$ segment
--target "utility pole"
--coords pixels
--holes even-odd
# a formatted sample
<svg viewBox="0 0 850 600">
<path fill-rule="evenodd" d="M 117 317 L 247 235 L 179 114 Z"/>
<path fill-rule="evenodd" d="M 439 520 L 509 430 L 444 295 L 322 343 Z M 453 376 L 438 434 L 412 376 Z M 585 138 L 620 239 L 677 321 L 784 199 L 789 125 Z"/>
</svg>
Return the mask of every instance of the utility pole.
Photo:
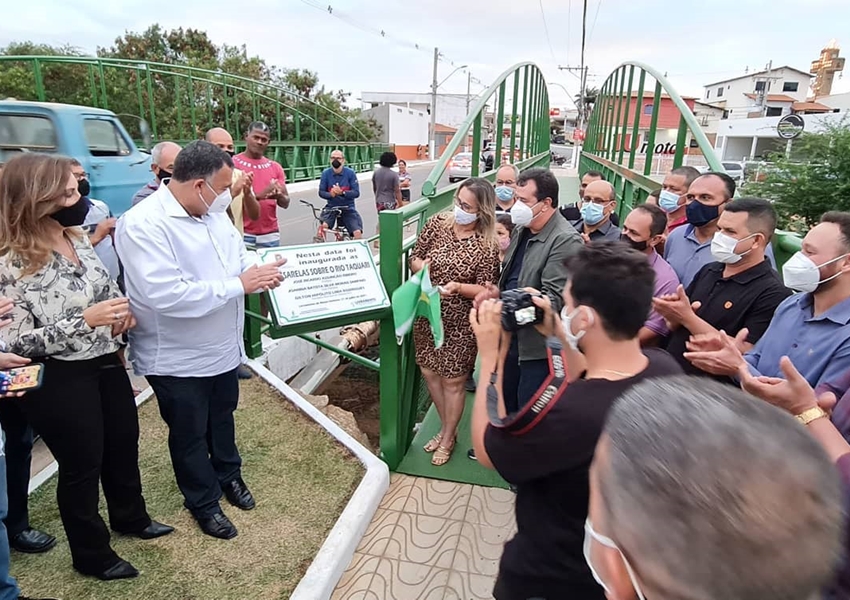
<svg viewBox="0 0 850 600">
<path fill-rule="evenodd" d="M 587 68 L 585 64 L 586 26 L 587 12 L 587 0 L 583 0 L 582 32 L 581 45 L 580 70 L 581 81 L 580 88 L 579 128 L 584 134 L 585 110 L 585 97 L 587 74 Z"/>
<path fill-rule="evenodd" d="M 468 70 L 467 94 L 466 97 L 466 113 L 467 119 L 470 111 L 471 89 L 471 70 Z M 470 151 L 468 144 L 465 144 L 465 151 Z M 467 134 L 466 140 L 468 140 L 468 136 Z"/>
<path fill-rule="evenodd" d="M 439 50 L 435 46 L 434 50 L 433 73 L 432 82 L 431 109 L 429 149 L 429 160 L 436 160 L 436 134 L 435 130 L 436 124 L 437 93 L 438 81 L 437 82 L 438 73 Z"/>
</svg>

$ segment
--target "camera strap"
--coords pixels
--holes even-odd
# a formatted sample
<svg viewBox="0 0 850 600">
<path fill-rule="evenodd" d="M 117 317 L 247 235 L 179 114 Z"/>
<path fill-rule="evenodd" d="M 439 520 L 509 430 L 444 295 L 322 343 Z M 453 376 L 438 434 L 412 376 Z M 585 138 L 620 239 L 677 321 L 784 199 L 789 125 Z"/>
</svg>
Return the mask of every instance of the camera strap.
<svg viewBox="0 0 850 600">
<path fill-rule="evenodd" d="M 490 381 L 487 391 L 487 409 L 489 422 L 493 427 L 504 430 L 514 435 L 521 435 L 526 433 L 539 423 L 562 395 L 568 384 L 566 356 L 561 343 L 557 337 L 553 336 L 547 338 L 547 352 L 550 374 L 533 397 L 517 413 L 507 415 L 503 420 L 499 415 L 498 406 L 498 394 L 496 387 L 497 373 L 491 374 Z"/>
</svg>

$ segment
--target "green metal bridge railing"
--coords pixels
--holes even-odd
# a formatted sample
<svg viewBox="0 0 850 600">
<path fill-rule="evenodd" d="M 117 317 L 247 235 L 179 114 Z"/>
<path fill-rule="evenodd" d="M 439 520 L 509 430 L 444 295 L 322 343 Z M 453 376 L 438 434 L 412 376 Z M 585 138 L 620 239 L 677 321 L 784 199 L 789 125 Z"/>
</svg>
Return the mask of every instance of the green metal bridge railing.
<svg viewBox="0 0 850 600">
<path fill-rule="evenodd" d="M 585 142 L 579 161 L 579 176 L 590 170 L 601 171 L 614 186 L 619 199 L 618 212 L 622 220 L 635 205 L 645 202 L 650 192 L 661 187 L 662 175 L 686 163 L 686 156 L 692 164 L 703 161 L 710 171 L 724 171 L 711 143 L 688 105 L 662 74 L 648 65 L 630 61 L 620 65 L 610 74 L 600 88 L 587 129 Z M 659 147 L 665 151 L 669 146 L 658 143 L 660 109 L 663 101 L 669 101 L 678 112 L 678 118 L 672 159 L 658 156 Z M 773 243 L 777 266 L 781 265 L 801 247 L 801 239 L 796 233 L 777 231 Z"/>
<path fill-rule="evenodd" d="M 134 116 L 138 119 L 124 124 L 137 141 L 142 138 L 138 120 L 148 121 L 154 140 L 171 140 L 183 144 L 202 136 L 207 129 L 218 126 L 224 127 L 238 139 L 250 121 L 261 120 L 270 124 L 275 135 L 270 156 L 284 167 L 289 181 L 315 179 L 328 164 L 331 151 L 339 146 L 345 151 L 348 164 L 358 170 L 371 170 L 382 152 L 388 149 L 388 145 L 376 143 L 345 116 L 291 90 L 232 74 L 185 66 L 137 60 L 62 56 L 0 56 L 0 71 L 17 69 L 26 85 L 15 89 L 0 89 L 0 98 L 10 95 L 18 99 L 85 105 L 111 110 L 120 116 Z"/>
<path fill-rule="evenodd" d="M 501 156 L 503 126 L 507 108 L 520 118 L 510 118 L 510 147 L 517 150 L 521 159 L 519 168 L 549 164 L 549 114 L 548 95 L 542 72 L 532 63 L 521 63 L 506 70 L 487 91 L 482 94 L 423 185 L 421 198 L 400 209 L 383 211 L 379 215 L 380 236 L 379 267 L 384 286 L 390 296 L 410 275 L 407 258 L 426 219 L 450 207 L 459 184 L 436 189 L 451 157 L 460 149 L 471 128 L 475 153 L 481 148 L 481 135 L 488 104 L 493 98 L 497 113 L 496 157 Z M 279 326 L 271 319 L 260 314 L 260 299 L 255 295 L 246 297 L 245 345 L 249 356 L 258 357 L 262 350 L 262 335 L 278 338 L 294 335 L 339 354 L 344 358 L 378 371 L 380 375 L 380 454 L 392 470 L 396 468 L 409 448 L 417 415 L 427 404 L 427 392 L 415 363 L 412 336 L 408 335 L 399 346 L 396 339 L 391 309 L 385 309 L 359 314 L 325 319 L 305 325 Z M 380 354 L 377 362 L 337 348 L 311 336 L 310 332 L 339 327 L 369 320 L 380 320 Z M 478 161 L 473 160 L 472 173 L 493 179 L 495 171 L 480 175 Z"/>
</svg>

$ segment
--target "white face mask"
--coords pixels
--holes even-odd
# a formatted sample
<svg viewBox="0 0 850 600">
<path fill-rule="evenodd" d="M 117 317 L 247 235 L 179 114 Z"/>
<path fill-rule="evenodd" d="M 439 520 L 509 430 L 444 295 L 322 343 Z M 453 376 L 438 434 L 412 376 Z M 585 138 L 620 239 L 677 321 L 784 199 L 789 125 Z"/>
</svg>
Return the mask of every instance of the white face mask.
<svg viewBox="0 0 850 600">
<path fill-rule="evenodd" d="M 639 600 L 646 600 L 644 595 L 637 582 L 636 576 L 630 564 L 626 558 L 613 540 L 594 531 L 588 517 L 585 524 L 585 534 L 583 548 L 584 558 L 595 580 L 605 591 L 609 598 L 613 596 L 611 590 L 601 577 L 592 563 L 591 554 L 591 544 L 594 541 L 606 547 L 616 550 L 621 556 L 628 573 L 635 592 Z"/>
<path fill-rule="evenodd" d="M 516 201 L 509 212 L 512 222 L 517 226 L 527 227 L 530 224 L 534 217 L 533 210 L 521 201 Z"/>
<path fill-rule="evenodd" d="M 784 285 L 796 291 L 805 292 L 814 292 L 820 284 L 827 282 L 841 275 L 844 271 L 840 271 L 828 278 L 820 280 L 820 268 L 842 259 L 849 255 L 845 254 L 837 257 L 820 265 L 816 265 L 809 257 L 798 251 L 783 266 L 782 272 Z"/>
<path fill-rule="evenodd" d="M 711 251 L 712 255 L 716 261 L 726 264 L 734 264 L 738 262 L 747 254 L 752 250 L 752 248 L 740 254 L 735 253 L 735 249 L 737 244 L 753 237 L 758 234 L 752 234 L 740 240 L 734 238 L 719 231 L 715 233 L 711 243 Z"/>
<path fill-rule="evenodd" d="M 456 222 L 460 225 L 468 225 L 474 223 L 478 218 L 478 214 L 469 213 L 465 211 L 459 206 L 455 204 L 454 209 L 454 217 Z"/>
<path fill-rule="evenodd" d="M 199 196 L 208 209 L 207 214 L 224 213 L 232 202 L 231 190 L 227 189 L 216 196 L 213 201 L 209 204 L 204 200 L 203 196 L 199 193 Z M 211 187 L 209 183 L 205 182 L 208 188 L 215 193 L 215 190 Z"/>
<path fill-rule="evenodd" d="M 575 351 L 580 351 L 578 345 L 579 340 L 585 335 L 586 331 L 584 330 L 574 334 L 572 330 L 571 320 L 578 314 L 582 307 L 578 307 L 570 313 L 567 313 L 567 309 L 565 305 L 560 314 L 561 318 L 561 322 L 566 340 L 569 346 Z M 589 319 L 591 326 L 593 322 L 593 313 L 589 313 Z"/>
</svg>

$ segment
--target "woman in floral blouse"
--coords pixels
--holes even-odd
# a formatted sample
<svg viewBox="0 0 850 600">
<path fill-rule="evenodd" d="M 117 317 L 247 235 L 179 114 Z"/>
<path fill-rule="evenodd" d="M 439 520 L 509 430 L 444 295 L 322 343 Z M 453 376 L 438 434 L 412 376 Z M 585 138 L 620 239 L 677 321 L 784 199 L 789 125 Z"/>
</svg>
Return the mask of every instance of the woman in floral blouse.
<svg viewBox="0 0 850 600">
<path fill-rule="evenodd" d="M 8 161 L 0 181 L 0 295 L 14 300 L 10 326 L 0 329 L 0 336 L 10 352 L 44 363 L 43 386 L 29 394 L 22 406 L 33 427 L 39 432 L 59 464 L 57 499 L 75 570 L 105 580 L 135 577 L 139 572 L 110 548 L 110 533 L 98 511 L 99 486 L 102 482 L 112 530 L 147 540 L 169 533 L 174 529 L 151 520 L 143 500 L 138 462 L 139 427 L 132 387 L 118 354 L 120 335 L 135 325 L 127 302 L 94 251 L 87 237 L 79 227 L 89 209 L 80 197 L 69 159 L 53 155 L 25 154 Z"/>
</svg>

